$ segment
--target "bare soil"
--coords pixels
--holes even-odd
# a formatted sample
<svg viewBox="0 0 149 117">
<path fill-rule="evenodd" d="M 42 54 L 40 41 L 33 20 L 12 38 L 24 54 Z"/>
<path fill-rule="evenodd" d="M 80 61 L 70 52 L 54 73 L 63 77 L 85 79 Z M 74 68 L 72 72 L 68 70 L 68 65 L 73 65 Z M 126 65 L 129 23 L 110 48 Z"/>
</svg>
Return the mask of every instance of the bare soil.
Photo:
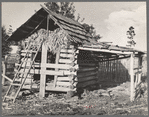
<svg viewBox="0 0 149 117">
<path fill-rule="evenodd" d="M 3 116 L 10 115 L 16 116 L 17 115 L 148 115 L 148 104 L 147 100 L 148 94 L 147 96 L 147 91 L 145 91 L 144 95 L 139 98 L 135 99 L 135 101 L 134 102 L 130 102 L 130 82 L 126 82 L 116 87 L 97 89 L 93 90 L 89 90 L 83 93 L 82 95 L 82 99 L 78 99 L 78 96 L 76 95 L 71 98 L 67 98 L 65 94 L 63 93 L 49 92 L 45 92 L 47 93 L 45 98 L 41 100 L 38 97 L 38 92 L 29 93 L 29 91 L 24 91 L 25 95 L 19 97 L 14 104 L 11 101 L 6 103 L 7 102 L 2 102 L 2 114 Z M 4 96 L 8 88 L 8 85 L 2 87 L 2 97 Z M 111 91 L 111 93 L 110 94 L 107 92 Z"/>
</svg>

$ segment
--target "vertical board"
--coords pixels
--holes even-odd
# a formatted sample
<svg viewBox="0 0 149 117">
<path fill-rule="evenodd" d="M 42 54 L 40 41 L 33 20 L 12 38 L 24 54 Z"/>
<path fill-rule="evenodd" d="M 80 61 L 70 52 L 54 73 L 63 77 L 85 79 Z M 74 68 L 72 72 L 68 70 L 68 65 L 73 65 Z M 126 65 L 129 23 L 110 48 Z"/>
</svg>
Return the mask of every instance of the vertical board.
<svg viewBox="0 0 149 117">
<path fill-rule="evenodd" d="M 60 53 L 60 48 L 56 54 L 56 57 L 55 64 L 58 64 L 59 63 Z M 55 75 L 54 78 L 54 83 L 53 87 L 57 86 L 56 85 L 57 77 L 59 76 Z M 58 68 L 55 68 L 55 71 L 58 71 Z"/>
<path fill-rule="evenodd" d="M 109 61 L 110 65 L 110 81 L 113 81 L 112 76 L 112 74 L 111 69 L 112 71 L 111 66 L 111 61 Z"/>
<path fill-rule="evenodd" d="M 3 74 L 4 76 L 6 73 L 6 66 L 5 61 L 2 61 Z M 5 82 L 5 78 L 3 77 L 2 77 L 2 84 L 3 86 Z"/>
<path fill-rule="evenodd" d="M 115 71 L 114 71 L 116 79 L 115 77 L 115 81 L 117 81 L 118 77 L 118 72 L 117 65 L 118 67 L 117 62 L 117 60 L 114 60 L 114 63 Z"/>
<path fill-rule="evenodd" d="M 45 95 L 45 88 L 46 78 L 46 74 L 41 74 L 44 73 L 45 73 L 46 69 L 47 57 L 47 46 L 44 42 L 42 45 L 42 49 L 41 60 L 41 69 L 40 82 L 40 87 L 39 94 L 39 98 L 43 98 Z"/>
<path fill-rule="evenodd" d="M 134 62 L 134 57 L 132 56 L 134 56 L 132 52 L 130 59 L 130 72 L 131 82 L 131 86 L 130 97 L 130 101 L 133 101 L 134 99 L 134 70 L 133 72 L 134 64 L 133 66 Z"/>
</svg>

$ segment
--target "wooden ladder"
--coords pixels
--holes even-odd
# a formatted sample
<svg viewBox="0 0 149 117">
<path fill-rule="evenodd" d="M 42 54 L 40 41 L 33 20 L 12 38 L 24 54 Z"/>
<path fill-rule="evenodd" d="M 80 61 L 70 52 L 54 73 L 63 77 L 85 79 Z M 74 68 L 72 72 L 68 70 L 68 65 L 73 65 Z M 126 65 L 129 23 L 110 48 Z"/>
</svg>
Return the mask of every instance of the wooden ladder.
<svg viewBox="0 0 149 117">
<path fill-rule="evenodd" d="M 14 103 L 23 85 L 28 75 L 29 74 L 33 64 L 38 53 L 40 49 L 43 42 L 43 38 L 40 43 L 36 49 L 36 51 L 32 61 L 28 61 L 24 59 L 28 59 L 28 54 L 33 52 L 29 49 L 32 49 L 32 44 L 31 44 L 32 42 L 29 43 L 25 49 L 26 51 L 26 53 L 22 60 L 22 61 L 17 70 L 17 72 L 14 77 L 12 82 L 9 87 L 3 99 L 4 102 L 7 97 L 7 99 L 11 99 L 13 100 L 13 104 Z M 23 63 L 25 63 L 24 70 L 26 69 L 26 63 L 29 62 L 30 62 L 30 65 L 26 73 L 24 73 L 20 72 L 20 70 L 22 67 Z M 15 96 L 10 96 L 8 95 L 11 91 L 13 87 L 13 86 L 17 86 L 18 87 L 14 95 Z M 19 74 L 22 74 L 21 81 L 22 82 L 16 83 L 15 84 L 15 79 L 19 78 Z M 24 74 L 25 76 L 23 79 Z"/>
</svg>

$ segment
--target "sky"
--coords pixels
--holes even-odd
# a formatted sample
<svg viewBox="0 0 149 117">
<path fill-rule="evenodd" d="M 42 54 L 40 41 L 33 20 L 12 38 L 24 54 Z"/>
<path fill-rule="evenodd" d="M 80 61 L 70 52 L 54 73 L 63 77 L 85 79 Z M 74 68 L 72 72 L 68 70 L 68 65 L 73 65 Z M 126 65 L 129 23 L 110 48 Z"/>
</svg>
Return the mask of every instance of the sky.
<svg viewBox="0 0 149 117">
<path fill-rule="evenodd" d="M 126 46 L 128 41 L 126 33 L 131 25 L 135 28 L 134 30 L 136 34 L 134 37 L 134 42 L 135 40 L 136 44 L 134 48 L 139 50 L 146 51 L 147 49 L 147 37 L 146 6 L 146 2 L 74 2 L 75 10 L 76 8 L 75 16 L 77 16 L 79 12 L 81 18 L 80 19 L 86 18 L 85 19 L 83 23 L 91 24 L 95 27 L 96 31 L 96 33 L 101 35 L 102 37 L 100 41 L 104 41 L 111 42 L 115 45 Z M 18 28 L 30 18 L 35 12 L 41 8 L 40 4 L 43 5 L 45 4 L 42 2 L 2 2 L 2 25 L 4 25 L 8 29 L 9 25 L 11 25 L 14 31 Z"/>
</svg>

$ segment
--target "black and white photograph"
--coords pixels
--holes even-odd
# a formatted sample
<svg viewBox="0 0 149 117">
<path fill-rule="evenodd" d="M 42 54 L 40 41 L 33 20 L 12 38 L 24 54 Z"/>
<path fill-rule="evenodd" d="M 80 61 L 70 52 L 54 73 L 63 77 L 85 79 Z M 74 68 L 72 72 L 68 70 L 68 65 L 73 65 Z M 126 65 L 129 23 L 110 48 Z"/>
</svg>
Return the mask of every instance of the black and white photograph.
<svg viewBox="0 0 149 117">
<path fill-rule="evenodd" d="M 147 3 L 144 1 L 112 1 L 106 2 L 102 1 L 96 2 L 50 2 L 1 2 L 1 80 L 2 85 L 1 90 L 2 106 L 2 116 L 33 116 L 56 115 L 60 116 L 73 115 L 131 115 L 148 116 L 148 94 L 147 71 Z"/>
</svg>

